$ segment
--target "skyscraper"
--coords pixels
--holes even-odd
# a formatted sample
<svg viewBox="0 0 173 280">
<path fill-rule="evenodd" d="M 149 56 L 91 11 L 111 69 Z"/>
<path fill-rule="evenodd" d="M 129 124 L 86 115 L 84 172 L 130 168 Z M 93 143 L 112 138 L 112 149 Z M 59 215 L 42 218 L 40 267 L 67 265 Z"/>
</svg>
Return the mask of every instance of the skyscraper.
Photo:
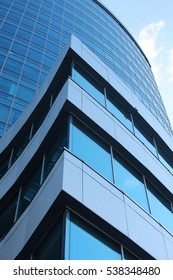
<svg viewBox="0 0 173 280">
<path fill-rule="evenodd" d="M 0 144 L 0 175 L 1 181 L 0 200 L 0 239 L 0 259 L 10 259 L 169 259 L 173 259 L 173 215 L 172 200 L 173 166 L 172 157 L 173 153 L 172 132 L 149 62 L 135 40 L 115 16 L 98 1 L 90 0 L 57 0 L 37 1 L 29 0 L 25 1 L 1 1 L 2 26 L 1 55 L 2 68 L 1 73 L 1 124 L 1 135 L 7 130 Z M 24 111 L 24 112 L 15 124 L 17 117 Z"/>
</svg>

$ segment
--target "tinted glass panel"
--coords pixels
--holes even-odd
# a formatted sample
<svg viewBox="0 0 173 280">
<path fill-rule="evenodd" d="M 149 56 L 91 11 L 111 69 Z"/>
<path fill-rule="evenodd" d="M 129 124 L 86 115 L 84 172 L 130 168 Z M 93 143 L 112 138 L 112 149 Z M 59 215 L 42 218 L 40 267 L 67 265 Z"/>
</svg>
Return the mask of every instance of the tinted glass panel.
<svg viewBox="0 0 173 280">
<path fill-rule="evenodd" d="M 110 152 L 110 147 L 103 141 L 94 133 L 86 127 L 74 119 L 72 128 L 71 133 L 71 141 L 70 145 L 72 152 L 82 160 L 89 165 L 98 172 L 105 177 L 110 180 L 113 181 L 112 172 L 111 157 Z"/>
<path fill-rule="evenodd" d="M 107 94 L 107 108 L 117 119 L 131 131 L 133 132 L 133 129 L 131 120 L 131 116 L 129 112 L 110 94 Z"/>
<path fill-rule="evenodd" d="M 79 220 L 75 217 L 72 217 L 70 226 L 69 245 L 69 259 L 73 259 L 74 260 L 78 259 L 83 260 L 106 260 L 104 259 L 120 260 L 121 258 L 121 250 L 119 245 L 112 241 L 112 242 L 102 234 L 98 231 L 97 231 L 88 224 L 81 220 Z"/>
<path fill-rule="evenodd" d="M 138 260 L 138 258 L 129 251 L 127 249 L 123 248 L 124 256 L 124 260 Z"/>
<path fill-rule="evenodd" d="M 157 146 L 159 155 L 159 159 L 167 169 L 173 173 L 173 162 L 169 157 L 165 151 L 158 145 Z"/>
<path fill-rule="evenodd" d="M 10 157 L 11 153 L 0 163 L 0 179 L 1 179 L 8 169 Z"/>
<path fill-rule="evenodd" d="M 52 144 L 51 146 L 50 144 L 50 149 L 46 152 L 45 157 L 44 172 L 43 179 L 45 179 L 46 178 L 48 174 L 51 170 L 62 152 L 64 147 L 67 147 L 66 127 L 66 125 L 64 125 L 63 129 L 60 133 L 59 132 L 57 137 Z"/>
<path fill-rule="evenodd" d="M 16 208 L 18 197 L 18 192 L 8 203 L 3 209 L 4 210 L 0 211 L 0 240 L 4 237 L 13 225 L 15 216 Z"/>
<path fill-rule="evenodd" d="M 29 179 L 23 185 L 21 191 L 19 203 L 17 214 L 17 219 L 19 218 L 31 202 L 34 197 L 38 191 L 40 187 L 41 171 L 41 163 L 36 169 Z"/>
<path fill-rule="evenodd" d="M 16 146 L 14 148 L 11 162 L 11 166 L 14 163 L 21 154 L 29 142 L 30 130 L 29 128 L 28 130 L 25 134 L 25 136 L 24 134 L 17 145 L 16 143 Z"/>
<path fill-rule="evenodd" d="M 56 260 L 61 259 L 61 251 L 62 243 L 61 245 L 62 239 L 62 233 L 61 220 L 58 220 L 58 221 L 49 231 L 43 239 L 40 244 L 37 248 L 33 255 L 32 259 L 39 260 Z"/>
<path fill-rule="evenodd" d="M 153 138 L 148 134 L 146 130 L 134 119 L 134 126 L 136 138 L 137 136 L 141 142 L 144 143 L 145 146 L 156 156 L 157 156 L 156 151 L 154 144 Z"/>
<path fill-rule="evenodd" d="M 100 103 L 103 105 L 105 105 L 104 90 L 104 88 L 90 75 L 77 65 L 75 65 L 74 74 L 74 80 L 87 92 Z"/>
<path fill-rule="evenodd" d="M 116 186 L 119 188 L 126 194 L 130 197 L 143 208 L 148 211 L 148 206 L 144 184 L 142 175 L 131 165 L 123 158 L 117 153 L 114 150 L 114 156 L 113 161 L 114 165 L 115 179 Z"/>
<path fill-rule="evenodd" d="M 173 214 L 171 209 L 171 205 L 170 202 L 156 189 L 148 180 L 146 181 L 147 185 L 147 190 L 149 201 L 151 212 L 152 216 L 160 222 L 166 229 L 172 233 L 173 233 Z"/>
</svg>

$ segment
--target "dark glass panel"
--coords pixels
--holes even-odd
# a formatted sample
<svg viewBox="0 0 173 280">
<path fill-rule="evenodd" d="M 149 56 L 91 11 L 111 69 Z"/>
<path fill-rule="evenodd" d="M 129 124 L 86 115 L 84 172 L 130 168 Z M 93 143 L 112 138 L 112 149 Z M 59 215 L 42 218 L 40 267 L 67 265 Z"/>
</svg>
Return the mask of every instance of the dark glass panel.
<svg viewBox="0 0 173 280">
<path fill-rule="evenodd" d="M 127 250 L 128 249 L 123 248 L 124 256 L 124 260 L 138 260 L 138 259 L 134 254 Z"/>
<path fill-rule="evenodd" d="M 12 198 L 4 208 L 0 212 L 0 240 L 4 237 L 13 225 L 15 217 L 16 208 L 18 197 L 18 192 L 17 194 L 12 197 Z"/>
<path fill-rule="evenodd" d="M 166 168 L 172 173 L 173 173 L 173 162 L 168 154 L 162 149 L 160 145 L 157 144 L 158 153 L 159 155 L 159 159 Z"/>
<path fill-rule="evenodd" d="M 0 163 L 0 180 L 2 178 L 7 171 L 8 169 L 10 159 L 11 153 L 11 151 L 6 158 Z"/>
<path fill-rule="evenodd" d="M 18 219 L 29 205 L 34 197 L 38 191 L 40 187 L 41 183 L 41 171 L 42 165 L 41 162 L 30 176 L 27 181 L 23 184 L 21 190 L 19 203 L 18 208 L 17 215 L 16 219 Z"/>
<path fill-rule="evenodd" d="M 62 224 L 61 217 L 56 223 L 49 231 L 44 237 L 43 239 L 35 251 L 34 251 L 32 259 L 37 260 L 57 260 L 61 259 L 62 238 Z"/>
<path fill-rule="evenodd" d="M 141 142 L 156 156 L 157 156 L 156 149 L 154 143 L 153 137 L 151 137 L 151 135 L 143 128 L 141 124 L 140 125 L 136 119 L 134 119 L 134 128 L 136 137 L 138 137 Z"/>
<path fill-rule="evenodd" d="M 45 179 L 55 164 L 57 160 L 62 152 L 65 146 L 66 148 L 67 146 L 67 131 L 66 124 L 64 124 L 64 126 L 60 132 L 58 134 L 56 138 L 52 144 L 51 144 L 49 149 L 45 154 L 44 172 L 43 173 L 43 180 Z"/>
</svg>

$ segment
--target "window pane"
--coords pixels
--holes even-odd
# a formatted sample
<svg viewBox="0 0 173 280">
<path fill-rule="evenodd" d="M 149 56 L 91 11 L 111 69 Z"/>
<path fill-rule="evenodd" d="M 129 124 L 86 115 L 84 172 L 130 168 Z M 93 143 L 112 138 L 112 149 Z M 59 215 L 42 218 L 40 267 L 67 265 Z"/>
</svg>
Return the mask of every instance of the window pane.
<svg viewBox="0 0 173 280">
<path fill-rule="evenodd" d="M 11 200 L 8 203 L 3 209 L 4 210 L 0 211 L 0 240 L 5 236 L 13 225 L 15 216 L 16 208 L 18 197 L 18 191 L 17 194 L 13 196 Z"/>
<path fill-rule="evenodd" d="M 139 139 L 155 156 L 157 156 L 156 151 L 154 144 L 154 140 L 153 139 L 141 125 L 134 119 L 134 124 L 135 134 L 138 139 L 139 137 Z"/>
<path fill-rule="evenodd" d="M 131 131 L 133 132 L 133 128 L 132 125 L 130 112 L 125 109 L 111 94 L 107 93 L 107 108 L 117 119 Z"/>
<path fill-rule="evenodd" d="M 143 208 L 147 211 L 149 211 L 148 206 L 144 184 L 142 175 L 139 172 L 117 153 L 114 150 L 114 156 L 113 161 L 114 165 L 115 179 L 116 186 L 120 189 L 137 203 Z"/>
<path fill-rule="evenodd" d="M 50 149 L 46 152 L 45 157 L 44 171 L 43 180 L 47 177 L 48 174 L 51 170 L 62 152 L 65 146 L 66 148 L 67 146 L 67 137 L 66 133 L 67 129 L 66 128 L 66 124 L 64 124 L 64 126 L 61 132 L 58 133 L 58 136 L 50 146 Z"/>
<path fill-rule="evenodd" d="M 0 163 L 0 180 L 2 178 L 7 171 L 8 169 L 9 163 L 11 152 L 10 152 L 8 156 Z"/>
<path fill-rule="evenodd" d="M 119 245 L 112 241 L 112 242 L 100 232 L 95 229 L 88 224 L 83 221 L 76 218 L 76 217 L 72 216 L 70 227 L 69 244 L 69 259 L 74 260 L 78 259 L 83 260 L 116 260 L 120 260 L 121 258 L 121 252 L 120 245 Z"/>
<path fill-rule="evenodd" d="M 61 259 L 62 235 L 62 230 L 61 223 L 62 225 L 60 218 L 56 223 L 50 230 L 43 239 L 40 244 L 37 248 L 33 255 L 32 259 L 37 260 L 57 260 Z"/>
<path fill-rule="evenodd" d="M 170 202 L 156 189 L 148 180 L 146 181 L 147 185 L 147 190 L 149 201 L 151 211 L 151 215 L 161 223 L 166 229 L 172 233 L 173 233 L 173 214 L 171 209 L 171 205 Z"/>
<path fill-rule="evenodd" d="M 38 191 L 40 187 L 41 171 L 41 166 L 42 168 L 41 162 L 38 167 L 36 169 L 28 179 L 23 185 L 21 191 L 20 198 L 17 215 L 17 219 L 18 219 L 29 205 L 34 197 Z"/>
<path fill-rule="evenodd" d="M 0 104 L 0 120 L 4 122 L 6 122 L 9 114 L 10 108 L 2 104 Z"/>
<path fill-rule="evenodd" d="M 112 168 L 111 162 L 110 147 L 103 141 L 94 133 L 86 127 L 78 122 L 74 119 L 71 134 L 71 141 L 70 145 L 72 152 L 87 164 L 91 166 L 91 167 L 111 181 L 113 181 Z"/>
<path fill-rule="evenodd" d="M 77 65 L 75 65 L 74 74 L 74 80 L 87 92 L 100 103 L 104 106 L 105 106 L 104 92 L 104 88 L 90 75 Z"/>
<path fill-rule="evenodd" d="M 173 173 L 173 162 L 162 148 L 158 145 L 157 146 L 159 155 L 159 159 L 167 169 Z"/>
<path fill-rule="evenodd" d="M 16 144 L 16 146 L 14 148 L 12 157 L 11 164 L 12 165 L 22 153 L 25 148 L 29 142 L 30 130 L 28 130 L 23 136 L 20 140 L 18 144 Z"/>
</svg>

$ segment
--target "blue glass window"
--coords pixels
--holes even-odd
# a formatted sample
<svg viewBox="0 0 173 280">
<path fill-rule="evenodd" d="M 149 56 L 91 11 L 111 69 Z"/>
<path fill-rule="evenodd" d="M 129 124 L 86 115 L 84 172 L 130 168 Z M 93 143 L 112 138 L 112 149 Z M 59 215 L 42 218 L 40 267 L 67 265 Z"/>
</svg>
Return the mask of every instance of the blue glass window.
<svg viewBox="0 0 173 280">
<path fill-rule="evenodd" d="M 19 86 L 17 90 L 16 96 L 20 98 L 25 100 L 26 101 L 30 102 L 32 99 L 35 92 L 32 90 L 24 86 L 20 85 Z"/>
<path fill-rule="evenodd" d="M 0 104 L 0 120 L 5 122 L 6 121 L 7 121 L 8 116 L 10 108 L 2 104 Z"/>
<path fill-rule="evenodd" d="M 15 122 L 21 114 L 22 112 L 18 110 L 14 109 L 12 109 L 11 112 L 9 120 L 10 125 L 11 124 L 15 123 Z"/>
<path fill-rule="evenodd" d="M 173 215 L 170 202 L 151 184 L 152 183 L 147 180 L 146 181 L 147 187 L 147 191 L 149 202 L 151 214 L 155 219 L 163 225 L 166 229 L 172 233 L 173 233 Z"/>
<path fill-rule="evenodd" d="M 116 186 L 131 198 L 143 208 L 147 211 L 149 211 L 145 188 L 142 174 L 141 174 L 129 163 L 121 156 L 116 152 L 114 151 L 113 155 L 113 159 L 115 176 L 115 182 Z"/>
<path fill-rule="evenodd" d="M 77 156 L 87 164 L 91 166 L 91 167 L 111 181 L 113 181 L 112 168 L 110 150 L 110 146 L 103 141 L 94 133 L 75 119 L 73 119 L 73 123 L 72 128 L 70 132 L 70 148 L 75 155 Z"/>
<path fill-rule="evenodd" d="M 107 93 L 107 108 L 117 119 L 131 131 L 133 132 L 133 127 L 132 125 L 130 112 L 122 105 L 109 93 Z"/>
<path fill-rule="evenodd" d="M 23 70 L 22 75 L 23 75 L 30 78 L 31 79 L 35 80 L 36 82 L 38 79 L 39 75 L 39 71 L 27 65 L 25 65 Z"/>
<path fill-rule="evenodd" d="M 158 153 L 159 155 L 159 159 L 166 168 L 172 173 L 173 173 L 173 162 L 168 155 L 161 147 L 161 146 L 157 144 Z"/>
<path fill-rule="evenodd" d="M 16 74 L 16 72 L 19 73 L 21 72 L 22 66 L 23 64 L 13 59 L 8 58 L 6 61 L 5 66 L 5 68 L 7 68 L 15 72 Z"/>
<path fill-rule="evenodd" d="M 75 67 L 73 75 L 74 80 L 87 92 L 100 103 L 105 106 L 104 88 L 90 75 L 86 72 L 80 67 L 77 65 L 75 65 Z"/>
<path fill-rule="evenodd" d="M 112 241 L 112 242 L 107 238 L 100 232 L 96 230 L 91 226 L 82 220 L 77 219 L 76 217 L 71 215 L 69 241 L 68 239 L 68 243 L 66 239 L 66 246 L 69 245 L 69 255 L 68 259 L 75 260 L 106 260 L 104 259 L 111 260 L 121 260 L 121 250 L 120 245 Z"/>
<path fill-rule="evenodd" d="M 18 55 L 23 55 L 24 56 L 25 55 L 27 50 L 27 46 L 23 45 L 22 46 L 21 40 L 19 44 L 19 42 L 14 42 L 12 46 L 12 53 L 14 50 L 15 54 L 15 56 L 17 51 Z"/>
<path fill-rule="evenodd" d="M 143 128 L 141 124 L 139 124 L 137 120 L 134 118 L 133 117 L 134 123 L 134 128 L 136 137 L 156 156 L 157 156 L 156 150 L 154 142 L 153 137 L 151 137 L 149 133 Z"/>
<path fill-rule="evenodd" d="M 2 77 L 0 79 L 0 87 L 2 91 L 6 92 L 11 95 L 14 95 L 15 93 L 16 87 L 16 83 L 13 82 L 9 80 Z"/>
</svg>

